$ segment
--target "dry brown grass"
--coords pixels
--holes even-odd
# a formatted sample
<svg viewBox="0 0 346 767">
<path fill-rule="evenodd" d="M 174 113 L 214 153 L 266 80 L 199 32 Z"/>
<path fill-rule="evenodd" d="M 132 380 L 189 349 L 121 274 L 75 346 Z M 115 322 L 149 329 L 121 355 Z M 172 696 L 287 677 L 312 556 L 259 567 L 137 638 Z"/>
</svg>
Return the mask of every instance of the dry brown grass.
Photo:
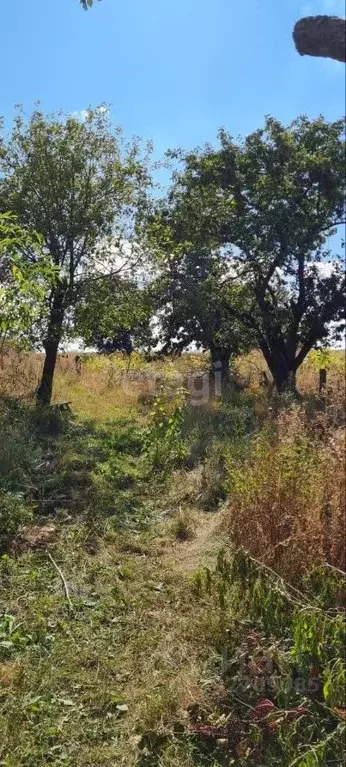
<svg viewBox="0 0 346 767">
<path fill-rule="evenodd" d="M 270 373 L 262 354 L 258 351 L 253 351 L 246 355 L 242 356 L 237 360 L 236 367 L 239 373 L 244 379 L 251 390 L 257 393 L 261 388 L 261 375 L 264 370 L 270 380 Z M 308 356 L 298 372 L 297 379 L 297 384 L 300 391 L 304 394 L 311 392 L 317 392 L 319 385 L 319 370 L 321 366 L 317 355 L 313 352 Z M 345 352 L 342 350 L 329 350 L 329 361 L 327 364 L 327 380 L 328 388 L 332 391 L 340 389 L 345 396 Z"/>
<path fill-rule="evenodd" d="M 77 384 L 96 392 L 104 394 L 113 388 L 126 390 L 132 388 L 141 392 L 152 393 L 156 387 L 163 383 L 182 385 L 189 374 L 208 369 L 208 355 L 198 354 L 185 354 L 177 358 L 163 358 L 153 362 L 146 362 L 140 354 L 135 353 L 129 362 L 128 356 L 119 353 L 108 356 L 68 353 L 58 354 L 54 392 L 54 401 L 69 388 Z M 19 396 L 28 396 L 34 392 L 39 382 L 44 359 L 42 354 L 9 351 L 0 358 L 0 394 Z M 268 370 L 262 355 L 255 351 L 238 359 L 236 367 L 242 378 L 245 385 L 252 391 L 256 392 L 260 390 L 261 373 Z M 332 392 L 339 391 L 345 397 L 345 355 L 343 351 L 331 351 L 327 377 L 328 389 Z M 298 372 L 298 387 L 305 393 L 318 391 L 319 365 L 313 357 L 308 358 Z"/>
<path fill-rule="evenodd" d="M 119 353 L 109 356 L 87 355 L 71 353 L 62 353 L 58 356 L 53 389 L 53 402 L 70 401 L 73 410 L 81 416 L 102 420 L 115 417 L 123 410 L 132 415 L 137 404 L 150 399 L 162 384 L 174 388 L 182 385 L 186 376 L 191 372 L 205 369 L 206 359 L 203 355 L 189 354 L 175 360 L 169 358 L 147 363 L 140 354 L 133 354 L 130 362 L 127 356 Z M 0 396 L 9 396 L 17 398 L 34 397 L 40 378 L 44 359 L 42 354 L 8 351 L 0 360 Z"/>
<path fill-rule="evenodd" d="M 229 497 L 225 523 L 233 545 L 244 547 L 254 556 L 272 567 L 283 576 L 295 580 L 313 566 L 327 561 L 338 568 L 345 569 L 345 433 L 343 428 L 336 429 L 331 425 L 328 411 L 309 418 L 302 407 L 295 406 L 280 413 L 278 419 L 273 418 L 254 438 L 247 459 L 243 463 L 229 462 Z"/>
<path fill-rule="evenodd" d="M 256 352 L 239 360 L 239 372 L 248 381 L 250 391 L 257 392 L 255 411 L 264 427 L 254 438 L 247 458 L 240 463 L 233 461 L 228 466 L 228 509 L 225 520 L 226 527 L 235 546 L 244 546 L 256 556 L 272 565 L 283 573 L 297 576 L 312 565 L 326 559 L 332 564 L 345 570 L 345 435 L 341 427 L 344 422 L 345 398 L 344 352 L 332 352 L 328 375 L 328 386 L 322 402 L 316 399 L 318 384 L 318 365 L 311 357 L 301 369 L 298 384 L 308 397 L 303 407 L 292 406 L 283 412 L 275 397 L 272 402 L 259 386 L 260 372 L 264 367 L 263 358 Z M 85 356 L 79 363 L 74 353 L 59 355 L 54 386 L 54 401 L 70 401 L 75 412 L 85 418 L 104 420 L 125 416 L 136 419 L 140 413 L 141 402 L 152 395 L 161 383 L 174 387 L 188 372 L 203 369 L 207 361 L 203 355 L 186 355 L 176 360 L 164 360 L 147 364 L 140 355 L 134 355 L 130 368 L 127 357 L 119 354 L 111 357 Z M 11 354 L 4 357 L 0 372 L 0 394 L 30 395 L 35 391 L 43 363 L 42 354 Z M 194 472 L 183 472 L 179 493 L 186 494 Z M 201 465 L 195 470 L 198 474 L 205 469 Z"/>
</svg>

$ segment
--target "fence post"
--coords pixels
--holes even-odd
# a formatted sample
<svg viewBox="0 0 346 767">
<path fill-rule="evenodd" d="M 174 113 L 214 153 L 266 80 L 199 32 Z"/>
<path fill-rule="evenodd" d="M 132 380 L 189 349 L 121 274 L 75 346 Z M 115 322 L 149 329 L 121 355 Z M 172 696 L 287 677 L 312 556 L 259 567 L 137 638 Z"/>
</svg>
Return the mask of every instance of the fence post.
<svg viewBox="0 0 346 767">
<path fill-rule="evenodd" d="M 213 393 L 215 397 L 222 397 L 222 363 L 219 361 L 215 361 L 213 365 L 213 377 L 214 391 Z"/>
<path fill-rule="evenodd" d="M 326 387 L 327 379 L 327 370 L 325 369 L 320 369 L 319 374 L 319 390 L 320 394 Z"/>
</svg>

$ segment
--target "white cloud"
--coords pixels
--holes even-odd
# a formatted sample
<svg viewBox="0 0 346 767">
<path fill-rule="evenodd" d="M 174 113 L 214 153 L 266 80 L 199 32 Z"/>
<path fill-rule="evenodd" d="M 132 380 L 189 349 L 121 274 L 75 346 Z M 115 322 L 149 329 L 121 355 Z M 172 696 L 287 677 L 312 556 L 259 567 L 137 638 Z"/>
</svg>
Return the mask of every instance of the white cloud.
<svg viewBox="0 0 346 767">
<path fill-rule="evenodd" d="M 100 242 L 91 256 L 88 270 L 91 275 L 106 275 L 119 274 L 119 276 L 124 278 L 128 277 L 136 280 L 138 284 L 142 285 L 151 280 L 154 276 L 152 268 L 149 275 L 145 256 L 145 252 L 141 249 L 140 245 L 125 238 L 113 238 L 111 237 Z"/>
<path fill-rule="evenodd" d="M 88 114 L 88 110 L 83 109 L 85 110 L 77 110 L 73 111 L 71 116 L 74 118 L 79 120 L 83 122 L 87 119 Z"/>
<path fill-rule="evenodd" d="M 81 121 L 84 122 L 87 120 L 89 113 L 90 109 L 82 109 L 80 110 L 76 110 L 71 113 L 72 117 Z M 109 107 L 105 105 L 101 105 L 94 111 L 98 111 L 101 114 L 105 114 L 109 112 Z"/>
<path fill-rule="evenodd" d="M 73 341 L 68 341 L 62 342 L 59 348 L 59 353 L 70 353 L 74 352 L 78 353 L 81 352 L 90 353 L 94 353 L 97 351 L 96 347 L 91 347 L 85 346 L 81 338 L 78 338 Z"/>
</svg>

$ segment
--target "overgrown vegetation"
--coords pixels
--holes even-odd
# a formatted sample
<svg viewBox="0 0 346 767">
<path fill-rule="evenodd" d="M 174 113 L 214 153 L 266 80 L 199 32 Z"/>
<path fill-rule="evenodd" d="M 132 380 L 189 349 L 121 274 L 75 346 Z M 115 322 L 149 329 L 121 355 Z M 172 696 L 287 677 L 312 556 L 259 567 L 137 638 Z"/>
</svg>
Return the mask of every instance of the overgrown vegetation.
<svg viewBox="0 0 346 767">
<path fill-rule="evenodd" d="M 31 117 L 18 105 L 10 125 L 0 118 L 0 767 L 281 767 L 343 767 L 346 718 L 345 683 L 345 356 L 329 347 L 342 339 L 345 326 L 345 276 L 341 227 L 346 223 L 344 119 L 330 122 L 303 114 L 286 125 L 269 115 L 255 132 L 236 140 L 222 128 L 215 144 L 189 151 L 167 150 L 163 162 L 152 161 L 153 146 L 137 137 L 127 139 L 105 104 L 75 112 L 45 114 L 37 103 Z M 79 8 L 90 9 L 97 0 L 79 0 Z M 81 58 L 79 70 L 89 79 Z"/>
<path fill-rule="evenodd" d="M 314 357 L 302 371 L 303 402 L 279 398 L 260 389 L 256 358 L 242 360 L 241 376 L 247 376 L 248 386 L 240 392 L 230 386 L 221 398 L 196 400 L 199 388 L 191 385 L 190 373 L 209 380 L 209 362 L 198 355 L 147 363 L 138 355 L 128 368 L 127 356 L 89 357 L 77 370 L 72 356 L 58 359 L 54 396 L 59 400 L 71 396 L 73 412 L 36 407 L 29 397 L 6 397 L 6 377 L 17 363 L 28 375 L 18 377 L 18 393 L 31 392 L 40 373 L 38 358 L 8 356 L 2 371 L 0 466 L 0 763 L 7 767 L 42 767 L 47 764 L 104 767 L 116 764 L 132 767 L 222 767 L 234 764 L 333 767 L 343 764 L 344 709 L 344 481 L 342 379 L 335 352 L 328 370 L 328 389 L 321 400 L 316 394 L 318 376 Z"/>
<path fill-rule="evenodd" d="M 1 137 L 0 220 L 0 767 L 115 767 L 228 767 L 232 766 L 333 767 L 341 765 L 345 720 L 344 681 L 345 490 L 344 441 L 345 380 L 342 355 L 328 350 L 328 343 L 343 334 L 345 278 L 337 248 L 326 246 L 345 218 L 344 123 L 299 117 L 288 127 L 268 116 L 263 128 L 237 143 L 223 130 L 218 148 L 169 153 L 173 180 L 163 200 L 152 193 L 151 145 L 143 151 L 140 140 L 126 141 L 104 105 L 76 115 L 34 113 L 27 119 L 21 110 Z M 96 348 L 91 354 L 59 354 L 63 342 L 73 339 Z"/>
<path fill-rule="evenodd" d="M 327 413 L 317 414 L 309 422 L 302 407 L 293 407 L 270 418 L 264 428 L 255 435 L 245 460 L 233 459 L 228 464 L 228 495 L 227 526 L 235 546 L 248 546 L 248 541 L 252 540 L 251 549 L 255 556 L 273 566 L 290 579 L 299 579 L 302 573 L 318 562 L 322 563 L 326 558 L 331 565 L 345 569 L 345 557 L 340 545 L 339 537 L 344 513 L 345 481 L 343 458 L 344 442 L 342 434 L 335 440 L 335 430 L 329 426 Z"/>
<path fill-rule="evenodd" d="M 281 764 L 307 766 L 338 765 L 343 763 L 345 727 L 345 669 L 343 657 L 345 638 L 345 624 L 339 601 L 343 575 L 334 570 L 317 571 L 324 582 L 324 594 L 327 604 L 321 605 L 321 580 L 309 577 L 301 592 L 284 580 L 274 571 L 239 548 L 231 560 L 220 550 L 214 574 L 207 570 L 195 580 L 199 594 L 205 589 L 210 594 L 215 593 L 219 601 L 220 629 L 223 662 L 220 671 L 222 690 L 218 703 L 218 720 L 213 719 L 200 710 L 191 729 L 204 742 L 206 737 L 214 741 L 216 751 L 222 733 L 223 746 L 229 757 L 238 757 L 240 764 Z"/>
</svg>

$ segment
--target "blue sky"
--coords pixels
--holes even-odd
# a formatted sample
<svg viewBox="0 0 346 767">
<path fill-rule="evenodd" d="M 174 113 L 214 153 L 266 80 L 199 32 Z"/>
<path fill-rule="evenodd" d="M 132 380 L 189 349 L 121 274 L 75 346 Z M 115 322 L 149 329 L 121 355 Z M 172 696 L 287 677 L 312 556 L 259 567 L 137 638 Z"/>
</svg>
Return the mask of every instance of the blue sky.
<svg viewBox="0 0 346 767">
<path fill-rule="evenodd" d="M 344 66 L 338 62 L 299 56 L 295 51 L 291 35 L 294 22 L 302 15 L 327 12 L 343 14 L 343 0 L 221 0 L 103 0 L 86 13 L 76 0 L 2 0 L 0 13 L 2 34 L 0 57 L 2 75 L 0 113 L 10 120 L 14 104 L 21 102 L 30 113 L 35 101 L 40 100 L 45 111 L 61 108 L 73 112 L 105 102 L 112 105 L 112 114 L 128 135 L 139 135 L 154 142 L 156 156 L 161 157 L 167 148 L 191 148 L 215 139 L 218 127 L 224 126 L 235 136 L 247 133 L 259 127 L 267 113 L 287 122 L 303 111 L 312 117 L 322 112 L 327 119 L 336 119 L 344 113 Z"/>
</svg>

